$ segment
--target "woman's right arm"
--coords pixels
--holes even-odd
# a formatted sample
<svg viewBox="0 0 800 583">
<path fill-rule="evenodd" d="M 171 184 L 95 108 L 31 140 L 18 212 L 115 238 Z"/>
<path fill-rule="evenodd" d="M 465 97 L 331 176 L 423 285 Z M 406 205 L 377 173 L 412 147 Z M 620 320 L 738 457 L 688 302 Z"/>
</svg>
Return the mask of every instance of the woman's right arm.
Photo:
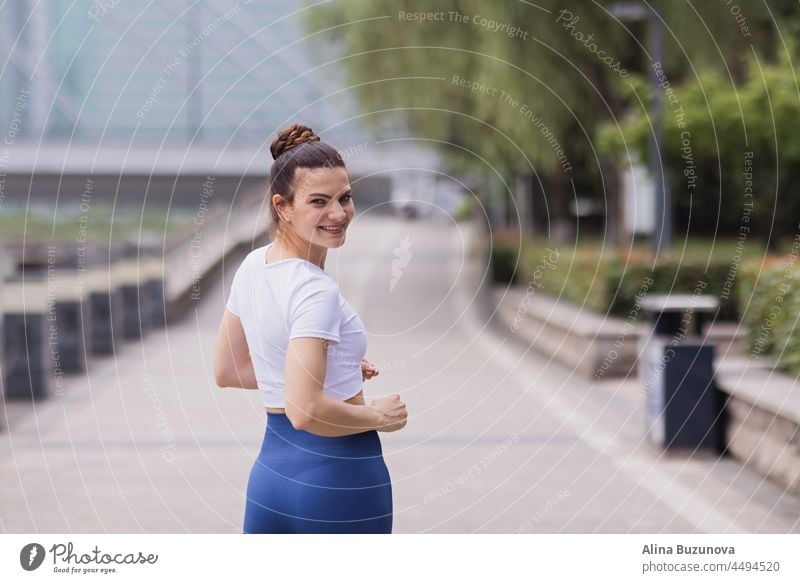
<svg viewBox="0 0 800 583">
<path fill-rule="evenodd" d="M 220 387 L 236 387 L 248 389 L 258 389 L 257 382 L 244 330 L 239 318 L 226 308 L 221 322 L 214 351 L 214 374 L 216 384 Z"/>
<path fill-rule="evenodd" d="M 337 400 L 323 393 L 323 386 L 327 365 L 327 341 L 321 338 L 300 337 L 289 340 L 285 368 L 285 413 L 294 427 L 322 436 L 344 436 L 372 430 L 395 431 L 405 426 L 407 417 L 405 404 L 395 395 L 374 399 L 370 405 L 354 405 Z"/>
</svg>

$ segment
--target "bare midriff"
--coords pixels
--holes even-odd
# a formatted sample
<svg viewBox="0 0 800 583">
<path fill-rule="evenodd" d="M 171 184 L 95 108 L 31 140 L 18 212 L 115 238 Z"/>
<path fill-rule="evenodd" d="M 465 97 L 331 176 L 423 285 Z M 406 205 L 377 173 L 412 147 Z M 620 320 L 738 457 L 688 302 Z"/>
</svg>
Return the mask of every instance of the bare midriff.
<svg viewBox="0 0 800 583">
<path fill-rule="evenodd" d="M 366 405 L 365 401 L 362 388 L 357 394 L 343 402 L 358 405 Z M 285 414 L 285 408 L 275 408 L 267 407 L 265 408 L 268 413 L 272 413 Z"/>
</svg>

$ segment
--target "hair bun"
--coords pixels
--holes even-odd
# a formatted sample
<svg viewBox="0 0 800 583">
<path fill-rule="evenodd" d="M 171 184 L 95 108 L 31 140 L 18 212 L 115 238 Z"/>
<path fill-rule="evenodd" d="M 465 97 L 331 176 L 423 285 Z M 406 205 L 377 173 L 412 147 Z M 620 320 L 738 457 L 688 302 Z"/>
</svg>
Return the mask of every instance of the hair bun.
<svg viewBox="0 0 800 583">
<path fill-rule="evenodd" d="M 289 127 L 285 128 L 278 132 L 278 135 L 271 145 L 270 149 L 273 159 L 277 159 L 281 154 L 309 141 L 319 141 L 320 137 L 309 127 L 298 124 L 294 124 Z"/>
</svg>

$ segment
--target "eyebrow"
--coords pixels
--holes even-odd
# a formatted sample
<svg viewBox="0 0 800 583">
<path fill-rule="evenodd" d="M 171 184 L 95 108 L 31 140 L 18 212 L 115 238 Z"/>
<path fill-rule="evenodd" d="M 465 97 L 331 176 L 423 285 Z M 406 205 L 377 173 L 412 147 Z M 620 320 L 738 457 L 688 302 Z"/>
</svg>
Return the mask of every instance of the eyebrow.
<svg viewBox="0 0 800 583">
<path fill-rule="evenodd" d="M 313 193 L 308 196 L 308 198 L 321 197 L 327 199 L 333 198 L 332 197 L 326 194 L 320 193 Z M 342 193 L 341 196 L 343 196 L 348 195 L 352 193 L 352 189 L 348 189 L 348 190 Z"/>
</svg>

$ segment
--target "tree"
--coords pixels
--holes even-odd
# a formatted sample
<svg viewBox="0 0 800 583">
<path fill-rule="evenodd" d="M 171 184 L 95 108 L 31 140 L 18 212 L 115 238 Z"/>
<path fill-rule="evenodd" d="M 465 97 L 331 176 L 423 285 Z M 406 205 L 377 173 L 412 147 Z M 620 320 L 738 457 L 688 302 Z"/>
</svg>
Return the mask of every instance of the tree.
<svg viewBox="0 0 800 583">
<path fill-rule="evenodd" d="M 800 213 L 800 198 L 792 196 L 800 177 L 800 137 L 794 128 L 800 116 L 800 69 L 794 67 L 790 58 L 796 51 L 790 46 L 774 64 L 764 64 L 755 54 L 745 61 L 742 82 L 734 83 L 720 72 L 706 72 L 700 81 L 691 79 L 673 88 L 677 101 L 665 114 L 663 160 L 677 202 L 678 212 L 689 232 L 711 234 L 721 231 L 746 235 L 758 233 L 769 247 L 774 247 L 781 236 L 791 236 L 797 232 Z M 601 149 L 618 157 L 623 165 L 630 149 L 642 155 L 647 151 L 651 128 L 647 115 L 640 110 L 633 115 L 619 128 L 607 125 L 599 131 Z M 638 80 L 639 91 L 644 91 L 643 82 Z"/>
<path fill-rule="evenodd" d="M 372 128 L 381 136 L 401 134 L 405 130 L 438 143 L 453 171 L 492 176 L 510 185 L 521 172 L 537 184 L 546 175 L 548 206 L 557 227 L 553 232 L 564 240 L 571 237 L 570 199 L 587 192 L 603 203 L 612 224 L 618 208 L 616 188 L 612 188 L 615 169 L 609 158 L 596 150 L 596 129 L 605 122 L 614 125 L 637 100 L 631 89 L 632 71 L 645 71 L 649 65 L 645 52 L 646 23 L 620 23 L 606 10 L 611 1 L 571 2 L 540 0 L 534 3 L 518 1 L 440 0 L 423 4 L 410 0 L 402 0 L 386 5 L 365 1 L 351 0 L 327 3 L 306 11 L 309 32 L 326 30 L 331 43 L 324 49 L 328 58 L 331 44 L 339 51 L 347 78 Z M 655 2 L 668 25 L 669 43 L 665 68 L 677 80 L 723 64 L 736 76 L 749 49 L 734 16 L 723 3 Z M 776 30 L 757 0 L 739 0 L 737 8 L 750 16 L 752 42 L 774 47 Z M 797 13 L 790 3 L 780 0 L 774 10 L 787 18 Z"/>
</svg>

